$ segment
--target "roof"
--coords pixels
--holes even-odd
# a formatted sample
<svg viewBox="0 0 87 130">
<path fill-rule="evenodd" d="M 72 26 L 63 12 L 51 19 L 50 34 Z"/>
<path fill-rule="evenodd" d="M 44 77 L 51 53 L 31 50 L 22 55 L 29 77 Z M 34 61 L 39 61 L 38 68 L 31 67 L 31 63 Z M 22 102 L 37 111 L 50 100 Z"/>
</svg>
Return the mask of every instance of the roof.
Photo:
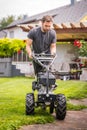
<svg viewBox="0 0 87 130">
<path fill-rule="evenodd" d="M 74 2 L 76 3 L 72 5 L 71 4 L 64 6 L 51 10 L 45 12 L 29 17 L 28 17 L 25 19 L 18 20 L 11 23 L 7 28 L 15 27 L 16 25 L 21 24 L 29 23 L 40 20 L 43 16 L 49 14 L 54 17 L 54 23 L 58 24 L 63 23 L 76 22 L 76 23 L 80 21 L 86 14 L 87 16 L 87 0 L 82 0 L 78 2 Z"/>
</svg>

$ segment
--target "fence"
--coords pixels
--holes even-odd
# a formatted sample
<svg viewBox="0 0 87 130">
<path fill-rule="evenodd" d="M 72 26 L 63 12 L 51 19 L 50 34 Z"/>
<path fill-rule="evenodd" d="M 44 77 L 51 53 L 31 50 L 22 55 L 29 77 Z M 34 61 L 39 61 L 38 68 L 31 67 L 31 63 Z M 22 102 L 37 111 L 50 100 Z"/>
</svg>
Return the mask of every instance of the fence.
<svg viewBox="0 0 87 130">
<path fill-rule="evenodd" d="M 15 53 L 14 54 L 12 58 L 12 61 L 15 62 L 28 62 L 29 61 L 29 57 L 28 54 L 23 51 L 19 51 L 21 52 Z"/>
</svg>

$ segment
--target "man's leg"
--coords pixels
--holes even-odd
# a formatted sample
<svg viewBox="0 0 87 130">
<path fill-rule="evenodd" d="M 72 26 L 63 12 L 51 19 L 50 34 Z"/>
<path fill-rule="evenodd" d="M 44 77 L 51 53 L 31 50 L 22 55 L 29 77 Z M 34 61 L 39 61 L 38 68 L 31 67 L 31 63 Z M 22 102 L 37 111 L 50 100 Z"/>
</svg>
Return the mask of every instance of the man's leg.
<svg viewBox="0 0 87 130">
<path fill-rule="evenodd" d="M 42 69 L 42 66 L 41 66 L 35 62 L 33 60 L 33 64 L 35 73 L 35 75 L 37 75 L 39 71 L 40 73 Z"/>
</svg>

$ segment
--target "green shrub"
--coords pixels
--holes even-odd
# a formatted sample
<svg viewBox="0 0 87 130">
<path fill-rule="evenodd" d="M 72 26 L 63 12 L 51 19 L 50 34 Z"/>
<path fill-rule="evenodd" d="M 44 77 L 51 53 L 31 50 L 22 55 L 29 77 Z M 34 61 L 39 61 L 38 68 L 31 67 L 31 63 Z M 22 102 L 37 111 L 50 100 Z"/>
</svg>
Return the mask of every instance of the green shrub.
<svg viewBox="0 0 87 130">
<path fill-rule="evenodd" d="M 0 39 L 0 57 L 3 57 L 1 58 L 6 57 L 12 57 L 12 55 L 20 50 L 24 50 L 25 49 L 25 45 L 24 41 L 19 39 L 15 39 L 3 38 L 4 39 Z"/>
</svg>

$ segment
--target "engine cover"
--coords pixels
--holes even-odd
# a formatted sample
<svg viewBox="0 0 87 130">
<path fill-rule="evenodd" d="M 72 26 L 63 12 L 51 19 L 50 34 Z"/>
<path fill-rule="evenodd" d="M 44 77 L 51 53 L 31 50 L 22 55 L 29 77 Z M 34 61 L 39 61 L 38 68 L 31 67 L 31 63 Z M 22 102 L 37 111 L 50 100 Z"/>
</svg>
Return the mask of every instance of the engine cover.
<svg viewBox="0 0 87 130">
<path fill-rule="evenodd" d="M 55 80 L 56 82 L 55 76 L 50 72 L 49 71 L 49 76 L 47 72 L 41 72 L 39 73 L 38 74 L 38 80 L 39 84 L 41 84 L 45 86 L 47 85 L 47 80 L 49 83 L 49 87 L 51 85 L 55 85 Z"/>
</svg>

